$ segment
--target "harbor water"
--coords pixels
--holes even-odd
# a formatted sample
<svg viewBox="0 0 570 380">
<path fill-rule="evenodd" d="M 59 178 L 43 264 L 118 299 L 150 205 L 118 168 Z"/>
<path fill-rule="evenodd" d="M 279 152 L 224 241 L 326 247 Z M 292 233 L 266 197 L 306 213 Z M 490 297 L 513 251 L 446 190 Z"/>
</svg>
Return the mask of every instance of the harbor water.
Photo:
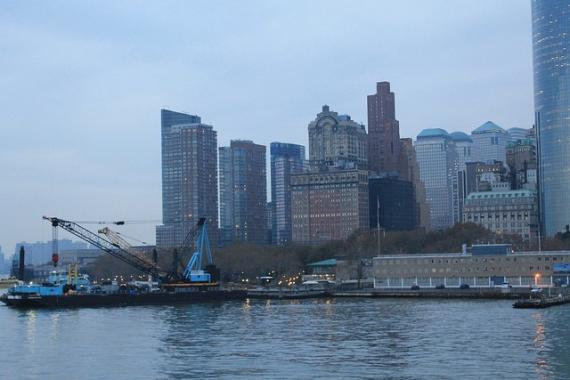
<svg viewBox="0 0 570 380">
<path fill-rule="evenodd" d="M 292 301 L 258 300 L 195 304 L 179 306 L 105 308 L 54 310 L 19 310 L 0 305 L 0 379 L 193 379 L 216 378 L 234 379 L 267 378 L 331 379 L 346 378 L 383 379 L 570 379 L 570 304 L 543 310 L 515 310 L 510 301 L 465 300 L 360 299 L 349 298 Z"/>
</svg>

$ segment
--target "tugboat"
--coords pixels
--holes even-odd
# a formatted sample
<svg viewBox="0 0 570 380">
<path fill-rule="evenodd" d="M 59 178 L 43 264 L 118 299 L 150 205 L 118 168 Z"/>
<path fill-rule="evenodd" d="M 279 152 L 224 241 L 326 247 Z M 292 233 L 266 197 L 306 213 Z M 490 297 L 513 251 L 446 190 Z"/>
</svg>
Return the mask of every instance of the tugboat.
<svg viewBox="0 0 570 380">
<path fill-rule="evenodd" d="M 5 304 L 15 307 L 86 307 L 109 306 L 152 305 L 174 304 L 201 301 L 228 300 L 240 300 L 246 298 L 246 292 L 241 290 L 222 289 L 219 282 L 220 272 L 213 262 L 207 232 L 205 218 L 200 218 L 196 228 L 187 235 L 184 246 L 197 234 L 195 245 L 196 249 L 187 264 L 183 273 L 179 274 L 175 269 L 169 272 L 163 270 L 154 262 L 141 255 L 131 253 L 117 243 L 102 237 L 82 227 L 76 223 L 56 218 L 43 217 L 51 222 L 54 229 L 60 227 L 154 278 L 158 279 L 157 283 L 150 281 L 142 285 L 134 283 L 119 287 L 108 287 L 104 285 L 93 285 L 86 274 L 79 274 L 76 266 L 71 266 L 66 273 L 52 272 L 46 283 L 19 285 L 15 286 L 0 298 Z M 208 264 L 202 269 L 202 256 L 207 256 Z M 54 266 L 57 262 L 57 252 L 53 253 Z M 149 287 L 148 283 L 159 285 Z"/>
</svg>

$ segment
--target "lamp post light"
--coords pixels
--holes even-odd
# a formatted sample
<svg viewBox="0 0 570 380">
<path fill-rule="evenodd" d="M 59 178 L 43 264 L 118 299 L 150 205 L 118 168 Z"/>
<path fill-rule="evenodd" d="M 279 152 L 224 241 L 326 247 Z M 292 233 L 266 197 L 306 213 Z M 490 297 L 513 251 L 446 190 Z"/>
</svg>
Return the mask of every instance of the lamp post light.
<svg viewBox="0 0 570 380">
<path fill-rule="evenodd" d="M 541 275 L 538 273 L 536 273 L 534 277 L 535 282 L 535 286 L 538 287 L 539 287 L 539 284 Z"/>
</svg>

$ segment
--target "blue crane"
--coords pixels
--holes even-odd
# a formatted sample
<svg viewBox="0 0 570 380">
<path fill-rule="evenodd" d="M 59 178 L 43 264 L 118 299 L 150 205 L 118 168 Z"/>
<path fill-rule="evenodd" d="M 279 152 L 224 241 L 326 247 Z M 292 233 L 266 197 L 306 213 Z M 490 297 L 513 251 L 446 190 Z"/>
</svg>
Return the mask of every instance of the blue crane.
<svg viewBox="0 0 570 380">
<path fill-rule="evenodd" d="M 195 250 L 187 264 L 183 274 L 184 279 L 191 282 L 205 282 L 209 283 L 212 282 L 212 277 L 211 273 L 203 269 L 203 257 L 206 256 L 207 262 L 207 268 L 214 265 L 212 255 L 211 248 L 208 236 L 206 218 L 200 218 L 197 225 L 198 229 L 195 244 Z"/>
</svg>

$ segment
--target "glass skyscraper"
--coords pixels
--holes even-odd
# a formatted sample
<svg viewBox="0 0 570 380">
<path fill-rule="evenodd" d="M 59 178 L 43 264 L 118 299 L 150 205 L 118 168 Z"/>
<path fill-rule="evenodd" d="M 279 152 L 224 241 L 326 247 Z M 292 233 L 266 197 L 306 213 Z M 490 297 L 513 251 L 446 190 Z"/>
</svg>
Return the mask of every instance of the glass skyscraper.
<svg viewBox="0 0 570 380">
<path fill-rule="evenodd" d="M 456 167 L 456 155 L 455 146 L 451 137 L 445 130 L 438 128 L 424 129 L 417 137 L 415 148 L 420 171 L 420 177 L 425 186 L 427 203 L 429 204 L 430 212 L 430 226 L 434 229 L 444 229 L 450 227 L 454 224 L 454 215 L 453 211 L 455 194 L 453 190 L 454 178 L 457 174 Z"/>
<path fill-rule="evenodd" d="M 539 168 L 542 223 L 545 233 L 549 236 L 554 235 L 570 224 L 570 0 L 532 0 L 534 88 L 535 113 L 539 148 Z"/>
<path fill-rule="evenodd" d="M 247 140 L 232 140 L 229 147 L 223 147 L 219 148 L 220 169 L 219 174 L 220 198 L 220 212 L 222 243 L 226 244 L 235 240 L 263 244 L 267 242 L 266 229 L 267 225 L 266 220 L 267 195 L 266 172 L 266 147 Z"/>
<path fill-rule="evenodd" d="M 211 126 L 202 124 L 199 116 L 185 114 L 168 110 L 161 110 L 162 164 L 162 199 L 163 225 L 157 226 L 156 231 L 156 241 L 158 247 L 177 247 L 181 245 L 186 235 L 193 227 L 200 217 L 207 217 L 210 238 L 214 243 L 217 239 L 218 216 L 217 205 L 217 135 Z"/>
<path fill-rule="evenodd" d="M 292 174 L 302 173 L 305 167 L 305 147 L 301 145 L 277 142 L 273 142 L 270 146 L 271 189 L 272 205 L 272 243 L 282 245 L 290 242 L 292 237 L 291 222 L 291 199 L 290 180 Z"/>
</svg>

